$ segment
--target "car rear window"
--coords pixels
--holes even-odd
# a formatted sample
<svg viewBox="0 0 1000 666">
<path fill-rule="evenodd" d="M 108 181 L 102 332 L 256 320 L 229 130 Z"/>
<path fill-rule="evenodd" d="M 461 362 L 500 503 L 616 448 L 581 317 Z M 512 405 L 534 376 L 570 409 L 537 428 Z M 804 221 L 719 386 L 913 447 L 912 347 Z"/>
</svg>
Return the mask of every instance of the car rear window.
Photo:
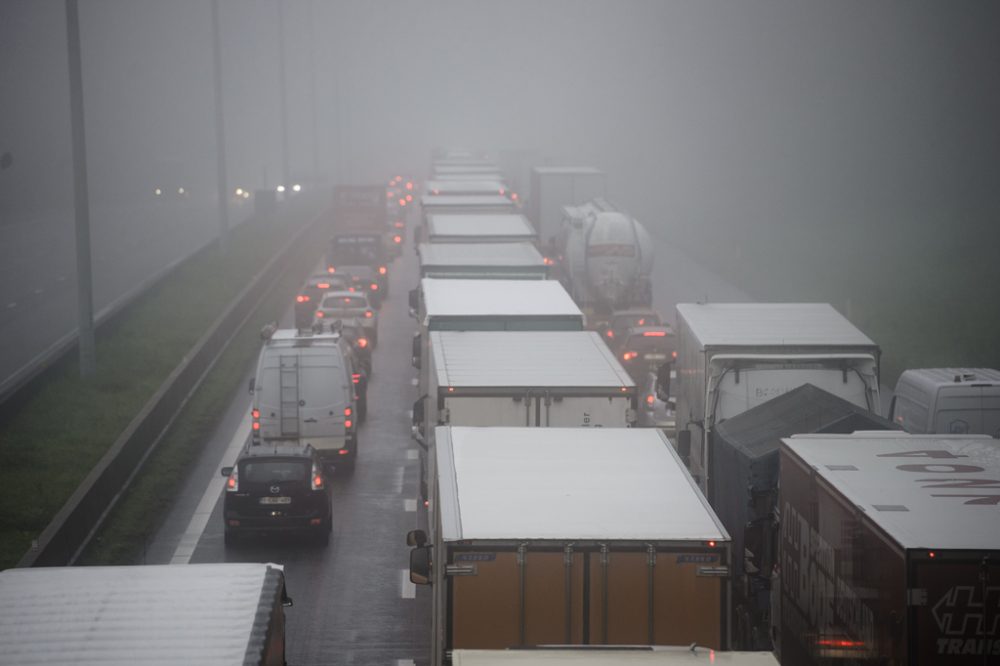
<svg viewBox="0 0 1000 666">
<path fill-rule="evenodd" d="M 309 479 L 311 464 L 306 460 L 288 460 L 263 459 L 261 460 L 248 460 L 243 463 L 240 473 L 241 481 L 266 483 L 280 481 L 305 481 Z"/>
<path fill-rule="evenodd" d="M 627 339 L 626 346 L 628 349 L 641 352 L 648 351 L 673 351 L 676 346 L 674 335 L 651 335 L 647 336 L 640 333 L 631 335 Z"/>
<path fill-rule="evenodd" d="M 647 313 L 616 317 L 613 326 L 616 328 L 627 328 L 639 326 L 649 326 L 662 324 L 657 313 Z"/>
<path fill-rule="evenodd" d="M 350 309 L 363 308 L 367 307 L 367 298 L 361 295 L 339 296 L 324 299 L 322 307 L 325 309 Z"/>
</svg>

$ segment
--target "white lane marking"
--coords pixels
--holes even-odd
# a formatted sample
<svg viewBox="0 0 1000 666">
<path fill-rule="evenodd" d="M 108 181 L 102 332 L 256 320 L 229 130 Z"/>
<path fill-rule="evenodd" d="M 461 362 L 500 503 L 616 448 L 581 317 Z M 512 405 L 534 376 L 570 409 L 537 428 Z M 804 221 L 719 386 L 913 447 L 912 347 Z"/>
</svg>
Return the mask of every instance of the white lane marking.
<svg viewBox="0 0 1000 666">
<path fill-rule="evenodd" d="M 415 666 L 415 660 L 411 659 L 397 659 L 396 662 L 396 666 Z"/>
<path fill-rule="evenodd" d="M 404 499 L 404 507 L 405 511 L 410 512 L 415 512 L 417 508 L 417 503 L 416 499 Z"/>
<path fill-rule="evenodd" d="M 415 598 L 415 591 L 416 589 L 415 584 L 410 581 L 409 576 L 409 569 L 400 569 L 401 597 L 405 599 L 411 599 Z"/>
<path fill-rule="evenodd" d="M 15 302 L 11 302 L 7 304 L 7 308 L 13 308 L 17 306 L 17 303 Z"/>
<path fill-rule="evenodd" d="M 394 479 L 395 492 L 398 494 L 402 493 L 405 469 L 405 468 L 401 466 L 396 468 Z"/>
<path fill-rule="evenodd" d="M 226 479 L 217 473 L 210 482 L 174 552 L 170 564 L 188 564 L 193 555 L 201 535 L 204 531 L 216 502 L 223 489 Z M 245 443 L 250 432 L 250 418 L 248 413 L 238 427 L 220 462 L 214 468 L 218 469 L 235 460 L 240 449 Z"/>
<path fill-rule="evenodd" d="M 407 451 L 407 459 L 410 460 L 414 460 L 418 459 L 419 455 L 419 452 L 415 449 L 410 449 L 408 450 Z"/>
<path fill-rule="evenodd" d="M 411 385 L 413 386 L 417 386 L 419 382 L 418 378 L 411 378 Z"/>
<path fill-rule="evenodd" d="M 41 288 L 36 288 L 33 293 L 37 295 L 38 295 L 43 293 L 43 289 Z"/>
</svg>

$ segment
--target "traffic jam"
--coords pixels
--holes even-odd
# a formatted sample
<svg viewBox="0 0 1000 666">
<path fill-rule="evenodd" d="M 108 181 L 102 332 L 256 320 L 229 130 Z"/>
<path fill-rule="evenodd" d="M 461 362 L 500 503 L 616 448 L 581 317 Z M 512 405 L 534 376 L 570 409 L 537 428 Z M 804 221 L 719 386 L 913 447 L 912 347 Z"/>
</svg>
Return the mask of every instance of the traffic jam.
<svg viewBox="0 0 1000 666">
<path fill-rule="evenodd" d="M 1000 373 L 985 368 L 905 371 L 887 412 L 879 394 L 879 346 L 830 305 L 819 303 L 677 303 L 674 313 L 654 310 L 653 244 L 643 225 L 607 196 L 607 174 L 593 167 L 533 166 L 527 195 L 522 197 L 486 153 L 435 151 L 425 181 L 395 175 L 384 185 L 334 187 L 327 255 L 296 295 L 292 328 L 266 327 L 252 383 L 251 436 L 233 463 L 224 467 L 224 532 L 227 549 L 266 533 L 301 533 L 325 547 L 339 516 L 329 488 L 366 465 L 364 423 L 379 407 L 367 398 L 379 351 L 379 313 L 406 308 L 412 321 L 410 359 L 414 371 L 410 435 L 418 450 L 420 527 L 398 535 L 409 547 L 408 581 L 429 600 L 429 652 L 416 663 L 497 664 L 509 649 L 560 645 L 558 650 L 531 652 L 532 664 L 563 658 L 587 663 L 589 646 L 661 646 L 663 663 L 790 663 L 980 664 L 1000 660 L 1000 458 Z M 407 264 L 403 252 L 415 252 L 417 274 L 393 276 L 412 286 L 406 296 L 389 294 L 390 275 Z"/>
</svg>

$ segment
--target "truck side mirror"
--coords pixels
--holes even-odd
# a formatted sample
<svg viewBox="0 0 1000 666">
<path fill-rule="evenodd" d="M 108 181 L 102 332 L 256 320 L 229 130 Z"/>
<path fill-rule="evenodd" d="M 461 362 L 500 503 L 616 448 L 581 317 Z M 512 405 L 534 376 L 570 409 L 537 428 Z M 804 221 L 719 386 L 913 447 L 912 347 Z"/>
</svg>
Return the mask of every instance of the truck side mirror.
<svg viewBox="0 0 1000 666">
<path fill-rule="evenodd" d="M 248 384 L 248 393 L 253 394 L 255 390 L 255 378 L 251 377 Z"/>
<path fill-rule="evenodd" d="M 664 402 L 668 401 L 670 397 L 672 363 L 663 363 L 658 368 L 656 380 L 656 390 L 657 398 Z"/>
<path fill-rule="evenodd" d="M 419 332 L 417 332 L 413 335 L 411 351 L 411 363 L 414 368 L 419 369 L 421 368 L 421 336 Z"/>
<path fill-rule="evenodd" d="M 430 584 L 430 569 L 431 565 L 430 556 L 430 548 L 427 546 L 413 548 L 410 552 L 410 581 L 415 584 L 424 585 Z"/>
<path fill-rule="evenodd" d="M 425 406 L 424 402 L 426 395 L 421 397 L 413 403 L 411 423 L 413 437 L 419 442 L 423 440 L 423 428 L 425 420 Z"/>
<path fill-rule="evenodd" d="M 422 530 L 416 529 L 408 532 L 406 538 L 407 545 L 411 547 L 424 547 L 427 543 L 427 534 Z"/>
<path fill-rule="evenodd" d="M 678 446 L 677 444 L 678 453 L 683 460 L 687 462 L 690 456 L 691 444 L 691 431 L 687 429 L 678 432 L 677 436 Z"/>
</svg>

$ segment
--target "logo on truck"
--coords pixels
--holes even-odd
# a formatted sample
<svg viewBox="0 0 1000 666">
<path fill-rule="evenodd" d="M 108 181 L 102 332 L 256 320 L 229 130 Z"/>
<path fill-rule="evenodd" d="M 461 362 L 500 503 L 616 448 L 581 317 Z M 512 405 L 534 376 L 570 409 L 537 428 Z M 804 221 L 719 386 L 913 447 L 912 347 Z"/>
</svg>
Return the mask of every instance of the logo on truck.
<svg viewBox="0 0 1000 666">
<path fill-rule="evenodd" d="M 932 616 L 942 637 L 937 639 L 937 654 L 952 655 L 987 655 L 1000 656 L 1000 638 L 974 638 L 974 636 L 983 636 L 994 637 L 1000 636 L 1000 587 L 996 586 L 985 588 L 985 595 L 982 586 L 952 586 L 932 607 Z"/>
</svg>

